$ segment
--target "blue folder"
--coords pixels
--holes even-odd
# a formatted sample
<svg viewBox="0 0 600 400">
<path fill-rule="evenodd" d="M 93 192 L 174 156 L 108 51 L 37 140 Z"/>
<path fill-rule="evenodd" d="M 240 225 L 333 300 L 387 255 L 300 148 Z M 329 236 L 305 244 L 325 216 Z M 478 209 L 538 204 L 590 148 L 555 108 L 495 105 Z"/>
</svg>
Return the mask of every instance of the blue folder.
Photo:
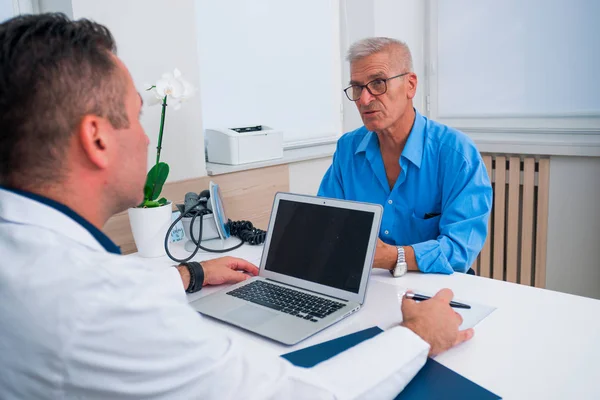
<svg viewBox="0 0 600 400">
<path fill-rule="evenodd" d="M 401 400 L 416 399 L 422 400 L 431 399 L 480 399 L 484 400 L 491 399 L 500 399 L 500 397 L 458 374 L 429 357 L 427 362 L 414 378 L 396 398 Z M 282 355 L 286 359 L 296 366 L 310 368 L 350 348 L 383 332 L 379 327 L 373 327 L 303 349 Z"/>
</svg>

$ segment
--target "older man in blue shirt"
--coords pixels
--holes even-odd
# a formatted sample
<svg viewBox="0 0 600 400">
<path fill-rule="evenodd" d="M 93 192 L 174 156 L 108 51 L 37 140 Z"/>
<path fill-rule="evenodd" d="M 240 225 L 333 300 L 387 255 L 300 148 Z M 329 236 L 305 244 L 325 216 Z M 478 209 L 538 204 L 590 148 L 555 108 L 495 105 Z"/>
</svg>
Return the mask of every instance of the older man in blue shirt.
<svg viewBox="0 0 600 400">
<path fill-rule="evenodd" d="M 412 70 L 412 60 L 408 47 L 402 42 L 387 38 L 368 38 L 353 44 L 348 53 L 351 71 L 351 84 L 345 91 L 348 98 L 355 103 L 365 126 L 341 136 L 331 166 L 323 178 L 318 195 L 381 204 L 384 210 L 374 267 L 388 269 L 398 276 L 408 270 L 436 273 L 466 272 L 483 247 L 492 203 L 492 188 L 482 159 L 473 142 L 461 132 L 426 118 L 412 107 L 417 85 L 417 76 Z"/>
</svg>

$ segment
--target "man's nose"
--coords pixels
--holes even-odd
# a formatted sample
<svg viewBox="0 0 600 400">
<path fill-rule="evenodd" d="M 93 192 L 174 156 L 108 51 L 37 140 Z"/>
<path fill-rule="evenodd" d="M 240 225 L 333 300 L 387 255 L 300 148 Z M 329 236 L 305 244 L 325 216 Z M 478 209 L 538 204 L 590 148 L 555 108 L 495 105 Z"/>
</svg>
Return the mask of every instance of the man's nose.
<svg viewBox="0 0 600 400">
<path fill-rule="evenodd" d="M 375 97 L 368 91 L 366 87 L 364 87 L 358 100 L 357 99 L 357 104 L 362 105 L 368 105 L 373 101 Z"/>
</svg>

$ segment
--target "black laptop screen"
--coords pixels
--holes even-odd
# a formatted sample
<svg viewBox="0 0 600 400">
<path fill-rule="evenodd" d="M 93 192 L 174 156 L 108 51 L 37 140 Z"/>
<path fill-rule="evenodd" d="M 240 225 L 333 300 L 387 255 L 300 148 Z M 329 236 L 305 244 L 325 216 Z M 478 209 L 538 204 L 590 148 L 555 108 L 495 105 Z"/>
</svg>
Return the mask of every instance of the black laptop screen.
<svg viewBox="0 0 600 400">
<path fill-rule="evenodd" d="M 372 212 L 352 210 L 328 206 L 304 203 L 280 199 L 265 266 L 267 270 L 358 294 L 374 215 Z"/>
</svg>

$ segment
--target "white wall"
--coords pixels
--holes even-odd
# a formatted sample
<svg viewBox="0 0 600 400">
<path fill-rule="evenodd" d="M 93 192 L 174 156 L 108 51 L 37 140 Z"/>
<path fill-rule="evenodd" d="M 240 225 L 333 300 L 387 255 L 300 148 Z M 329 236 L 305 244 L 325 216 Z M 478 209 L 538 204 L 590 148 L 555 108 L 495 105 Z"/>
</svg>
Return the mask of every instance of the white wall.
<svg viewBox="0 0 600 400">
<path fill-rule="evenodd" d="M 156 0 L 103 0 L 99 1 L 83 0 L 72 0 L 73 18 L 89 18 L 107 26 L 111 31 L 117 42 L 119 56 L 128 67 L 138 90 L 143 93 L 145 83 L 153 83 L 164 73 L 178 67 L 186 79 L 199 88 L 199 71 L 194 4 L 194 0 L 172 0 L 168 1 Z M 184 104 L 180 110 L 167 109 L 161 161 L 167 162 L 172 169 L 168 181 L 182 180 L 206 175 L 200 101 L 200 97 L 196 96 Z M 151 141 L 148 158 L 149 168 L 155 161 L 161 110 L 159 105 L 150 107 L 145 105 L 143 110 L 142 123 Z"/>
<path fill-rule="evenodd" d="M 600 31 L 596 19 L 600 12 L 600 2 L 593 0 L 477 0 L 455 0 L 451 1 L 437 1 L 437 37 L 438 117 L 547 117 L 546 124 L 558 117 L 600 116 L 600 79 L 596 78 L 600 65 Z"/>
<path fill-rule="evenodd" d="M 556 156 L 551 158 L 550 167 L 549 209 L 547 249 L 547 276 L 546 287 L 550 289 L 600 299 L 600 157 L 566 157 Z"/>
<path fill-rule="evenodd" d="M 317 139 L 337 137 L 341 134 L 341 83 L 340 72 L 339 7 L 338 0 L 312 0 L 292 1 L 270 0 L 196 0 L 196 21 L 199 32 L 199 57 L 201 65 L 203 120 L 205 127 L 209 129 L 264 125 L 283 131 L 284 142 L 303 142 Z"/>
<path fill-rule="evenodd" d="M 39 4 L 39 10 L 41 13 L 52 12 L 61 12 L 65 14 L 71 18 L 73 18 L 73 9 L 72 5 L 71 0 L 38 0 Z"/>
<path fill-rule="evenodd" d="M 332 157 L 318 159 L 289 164 L 289 178 L 290 192 L 312 195 L 316 195 L 318 191 L 322 178 L 332 162 Z"/>
<path fill-rule="evenodd" d="M 13 4 L 12 0 L 0 0 L 0 22 L 4 21 L 13 17 L 14 15 Z"/>
</svg>

